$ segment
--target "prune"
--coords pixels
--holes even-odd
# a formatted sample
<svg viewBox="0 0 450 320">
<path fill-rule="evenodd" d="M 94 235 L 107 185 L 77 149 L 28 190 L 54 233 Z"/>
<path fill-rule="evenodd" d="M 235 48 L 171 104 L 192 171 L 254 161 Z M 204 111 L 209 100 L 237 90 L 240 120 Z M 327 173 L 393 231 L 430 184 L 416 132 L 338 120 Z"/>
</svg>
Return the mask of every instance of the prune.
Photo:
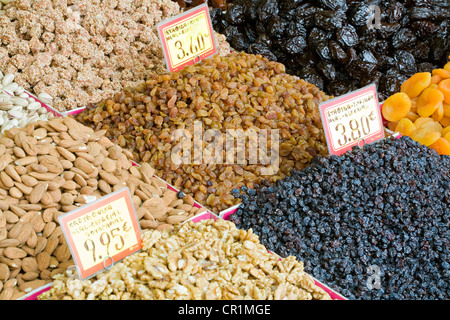
<svg viewBox="0 0 450 320">
<path fill-rule="evenodd" d="M 304 50 L 307 46 L 306 40 L 301 36 L 295 36 L 297 37 L 293 37 L 286 40 L 284 46 L 283 44 L 283 49 L 288 53 L 292 55 L 299 54 L 303 54 Z"/>
<path fill-rule="evenodd" d="M 402 74 L 411 76 L 412 75 L 417 72 L 417 68 L 414 56 L 410 53 L 404 50 L 398 50 L 394 55 L 394 59 L 396 60 L 398 68 Z"/>
<path fill-rule="evenodd" d="M 322 90 L 323 90 L 324 86 L 324 83 L 322 77 L 318 74 L 314 68 L 310 67 L 306 67 L 299 73 L 299 77 L 300 77 L 306 81 L 315 85 Z"/>
<path fill-rule="evenodd" d="M 230 43 L 233 48 L 237 50 L 244 51 L 248 48 L 249 44 L 249 42 L 247 38 L 244 34 L 236 34 L 232 39 Z"/>
<path fill-rule="evenodd" d="M 347 71 L 351 77 L 358 79 L 361 79 L 373 76 L 376 72 L 377 66 L 376 64 L 359 60 L 355 60 L 350 63 L 347 67 Z"/>
<path fill-rule="evenodd" d="M 242 24 L 245 20 L 245 10 L 243 6 L 241 5 L 231 3 L 228 6 L 225 14 L 224 17 L 230 24 L 237 25 Z"/>
<path fill-rule="evenodd" d="M 244 34 L 248 40 L 247 52 L 253 43 L 259 43 L 256 47 L 262 44 L 262 48 L 253 51 L 266 52 L 271 58 L 275 57 L 286 66 L 287 72 L 298 76 L 305 67 L 313 67 L 322 78 L 325 88 L 340 88 L 336 92 L 342 92 L 342 84 L 351 84 L 347 92 L 355 88 L 353 82 L 355 74 L 360 75 L 359 83 L 379 82 L 378 93 L 383 97 L 390 95 L 394 83 L 392 70 L 398 70 L 399 79 L 403 79 L 408 75 L 412 75 L 419 65 L 427 72 L 433 69 L 425 69 L 429 65 L 444 65 L 450 53 L 450 4 L 447 0 L 413 1 L 350 0 L 346 1 L 310 0 L 233 0 L 233 3 L 244 6 L 245 20 L 240 26 L 240 34 Z M 325 76 L 317 63 L 321 61 L 333 64 L 337 79 L 332 80 Z M 370 74 L 359 73 L 354 64 L 355 60 L 378 65 Z M 214 14 L 217 20 L 213 22 L 216 31 L 223 33 L 230 24 L 222 14 Z M 376 20 L 374 15 L 376 7 L 370 6 L 378 6 L 381 13 L 381 22 L 379 26 L 375 24 Z M 234 40 L 240 51 L 246 46 L 245 39 L 239 37 Z M 227 39 L 231 43 L 236 33 L 227 30 Z M 306 48 L 296 40 L 298 36 L 306 40 Z M 353 63 L 352 68 L 346 67 Z M 383 92 L 384 88 L 389 91 Z"/>
<path fill-rule="evenodd" d="M 338 29 L 341 28 L 344 22 L 344 18 L 342 14 L 341 13 L 337 11 L 325 10 L 321 10 L 316 13 L 315 18 L 315 25 L 325 30 L 329 31 L 333 31 Z"/>
<path fill-rule="evenodd" d="M 348 47 L 352 47 L 356 46 L 359 42 L 359 37 L 356 30 L 352 25 L 348 24 L 346 24 L 341 28 L 336 31 L 336 38 L 341 45 Z"/>
<path fill-rule="evenodd" d="M 407 28 L 401 28 L 392 38 L 392 44 L 395 49 L 405 49 L 409 48 L 414 45 L 417 41 L 417 38 L 413 31 Z"/>
<path fill-rule="evenodd" d="M 271 52 L 268 46 L 261 43 L 253 43 L 248 46 L 248 52 L 252 54 L 259 54 L 273 61 L 277 61 L 277 57 Z"/>
<path fill-rule="evenodd" d="M 320 74 L 328 81 L 332 81 L 336 80 L 337 74 L 336 70 L 333 64 L 329 62 L 322 60 L 317 64 L 317 68 Z"/>
<path fill-rule="evenodd" d="M 345 0 L 319 0 L 317 1 L 319 6 L 324 9 L 335 10 L 339 10 L 343 12 L 347 11 L 349 9 Z"/>
</svg>

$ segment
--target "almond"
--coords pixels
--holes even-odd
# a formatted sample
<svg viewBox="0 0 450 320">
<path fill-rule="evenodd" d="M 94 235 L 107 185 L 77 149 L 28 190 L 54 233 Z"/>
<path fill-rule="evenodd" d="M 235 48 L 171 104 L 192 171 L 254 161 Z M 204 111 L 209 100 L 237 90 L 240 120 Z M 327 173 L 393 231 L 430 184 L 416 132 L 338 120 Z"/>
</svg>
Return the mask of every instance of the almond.
<svg viewBox="0 0 450 320">
<path fill-rule="evenodd" d="M 45 270 L 49 267 L 50 261 L 50 254 L 44 251 L 43 251 L 36 255 L 36 260 L 38 265 L 38 269 L 41 271 Z"/>
<path fill-rule="evenodd" d="M 27 255 L 27 253 L 23 250 L 17 247 L 7 247 L 3 252 L 4 256 L 10 259 L 17 259 L 15 258 L 21 259 L 26 257 Z"/>
</svg>

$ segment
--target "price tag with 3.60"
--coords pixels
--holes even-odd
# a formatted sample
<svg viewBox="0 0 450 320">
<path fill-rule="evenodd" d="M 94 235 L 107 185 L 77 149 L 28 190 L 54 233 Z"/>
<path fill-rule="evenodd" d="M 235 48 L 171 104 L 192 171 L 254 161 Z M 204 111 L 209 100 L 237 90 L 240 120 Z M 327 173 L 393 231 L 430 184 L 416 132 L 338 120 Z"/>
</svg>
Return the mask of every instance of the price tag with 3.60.
<svg viewBox="0 0 450 320">
<path fill-rule="evenodd" d="M 136 213 L 132 201 L 131 195 L 128 188 L 124 188 L 61 216 L 58 219 L 61 226 L 70 249 L 79 275 L 81 279 L 89 278 L 101 270 L 110 268 L 116 262 L 141 249 L 141 232 Z"/>
<path fill-rule="evenodd" d="M 199 62 L 207 57 L 216 53 L 216 45 L 208 8 L 206 2 L 173 18 L 169 19 L 157 24 L 157 29 L 162 45 L 167 67 L 171 71 L 176 71 L 181 70 L 184 66 Z"/>
<path fill-rule="evenodd" d="M 380 107 L 378 102 L 376 86 L 371 85 L 361 89 L 340 97 L 322 103 L 319 107 L 327 141 L 328 148 L 331 155 L 339 155 L 345 153 L 353 147 L 357 145 L 361 147 L 365 144 L 368 144 L 384 138 L 384 130 Z"/>
</svg>

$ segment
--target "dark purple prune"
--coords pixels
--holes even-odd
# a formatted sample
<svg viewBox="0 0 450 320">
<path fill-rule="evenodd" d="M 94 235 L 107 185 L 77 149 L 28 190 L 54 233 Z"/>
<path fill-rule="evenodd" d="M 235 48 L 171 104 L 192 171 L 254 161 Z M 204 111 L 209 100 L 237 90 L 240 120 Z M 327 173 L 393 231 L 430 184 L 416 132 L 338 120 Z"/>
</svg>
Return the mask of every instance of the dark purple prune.
<svg viewBox="0 0 450 320">
<path fill-rule="evenodd" d="M 391 38 L 392 44 L 395 49 L 405 49 L 409 48 L 415 44 L 417 40 L 417 38 L 414 32 L 410 29 L 406 28 L 402 28 Z"/>
<path fill-rule="evenodd" d="M 332 81 L 336 80 L 337 76 L 337 73 L 335 67 L 332 63 L 321 60 L 317 65 L 317 69 L 322 76 L 328 81 Z"/>
<path fill-rule="evenodd" d="M 382 13 L 382 21 L 387 21 L 390 23 L 394 23 L 398 21 L 402 18 L 406 11 L 405 6 L 401 3 L 397 1 L 391 1 L 387 6 Z"/>
<path fill-rule="evenodd" d="M 233 25 L 237 25 L 241 24 L 245 22 L 245 10 L 243 6 L 232 3 L 228 5 L 226 12 L 224 16 L 227 21 L 231 24 Z"/>
<path fill-rule="evenodd" d="M 434 10 L 430 8 L 424 7 L 413 7 L 408 9 L 408 13 L 409 17 L 413 20 L 432 20 L 436 18 L 436 14 Z"/>
<path fill-rule="evenodd" d="M 362 78 L 360 83 L 360 87 L 364 87 L 369 85 L 371 84 L 375 84 L 378 88 L 382 75 L 384 74 L 380 73 L 382 72 L 376 71 L 373 75 L 366 78 Z"/>
<path fill-rule="evenodd" d="M 321 76 L 317 73 L 315 69 L 310 67 L 307 67 L 302 69 L 302 70 L 298 75 L 300 78 L 306 81 L 315 85 L 320 89 L 323 90 L 324 86 L 324 82 Z"/>
<path fill-rule="evenodd" d="M 230 25 L 222 31 L 222 34 L 228 38 L 226 39 L 231 39 L 235 36 L 239 34 L 240 34 L 240 32 L 238 26 Z"/>
<path fill-rule="evenodd" d="M 315 18 L 315 25 L 325 30 L 329 31 L 333 31 L 339 29 L 343 26 L 345 20 L 345 16 L 343 16 L 341 12 L 337 11 L 327 10 L 321 10 L 316 13 Z"/>
<path fill-rule="evenodd" d="M 428 42 L 424 41 L 417 41 L 415 45 L 411 48 L 407 50 L 407 51 L 413 55 L 416 60 L 428 60 L 430 52 L 430 45 Z"/>
<path fill-rule="evenodd" d="M 378 56 L 378 69 L 382 71 L 386 71 L 395 67 L 396 63 L 395 59 L 392 57 L 385 55 L 382 55 Z"/>
<path fill-rule="evenodd" d="M 417 72 L 433 72 L 431 71 L 438 68 L 438 66 L 429 62 L 423 62 L 418 64 L 417 65 Z"/>
<path fill-rule="evenodd" d="M 355 60 L 350 63 L 347 67 L 346 71 L 347 71 L 349 75 L 355 79 L 360 79 L 370 77 L 374 75 L 377 70 L 377 65 L 373 63 L 366 62 L 359 60 Z"/>
<path fill-rule="evenodd" d="M 316 13 L 320 10 L 308 2 L 307 4 L 300 5 L 296 10 L 296 14 L 297 18 L 301 20 L 306 28 L 314 27 L 315 17 Z"/>
<path fill-rule="evenodd" d="M 336 38 L 341 45 L 347 47 L 352 47 L 356 46 L 359 42 L 359 38 L 358 34 L 356 30 L 352 25 L 348 24 L 346 24 L 341 28 L 336 31 Z"/>
<path fill-rule="evenodd" d="M 414 56 L 410 53 L 404 50 L 397 50 L 394 55 L 394 59 L 396 60 L 398 68 L 402 74 L 411 76 L 417 72 L 417 68 Z"/>
<path fill-rule="evenodd" d="M 443 64 L 447 62 L 447 59 L 450 54 L 450 39 L 442 37 L 434 37 L 430 42 L 432 48 L 431 53 L 432 59 L 438 63 Z"/>
<path fill-rule="evenodd" d="M 330 52 L 332 58 L 340 64 L 345 64 L 347 61 L 348 63 L 348 56 L 347 54 L 342 48 L 337 41 L 331 40 L 329 40 L 328 43 L 329 48 Z"/>
<path fill-rule="evenodd" d="M 315 49 L 316 52 L 322 60 L 326 60 L 331 61 L 332 58 L 330 49 L 327 42 L 326 41 L 322 41 L 316 44 Z"/>
<path fill-rule="evenodd" d="M 249 42 L 247 38 L 244 34 L 238 34 L 233 37 L 230 43 L 230 44 L 232 47 L 233 48 L 240 51 L 245 51 L 248 47 L 250 43 Z"/>
<path fill-rule="evenodd" d="M 340 96 L 348 92 L 353 90 L 353 89 L 358 87 L 358 85 L 356 81 L 346 80 L 334 80 L 336 81 L 331 81 L 326 87 L 327 92 L 335 96 Z"/>
<path fill-rule="evenodd" d="M 381 22 L 380 28 L 378 29 L 377 30 L 377 35 L 383 39 L 387 39 L 392 37 L 395 33 L 399 31 L 401 27 L 402 27 L 400 23 L 393 23 Z"/>
<path fill-rule="evenodd" d="M 250 43 L 256 42 L 257 38 L 258 40 L 258 35 L 254 29 L 249 26 L 244 28 L 244 32 L 247 38 Z"/>
<path fill-rule="evenodd" d="M 273 61 L 278 61 L 276 56 L 273 54 L 268 46 L 262 43 L 254 43 L 250 45 L 249 45 L 247 51 L 251 54 L 255 54 L 255 55 L 259 54 Z"/>
<path fill-rule="evenodd" d="M 276 0 L 262 0 L 261 4 L 259 5 L 257 15 L 258 13 L 258 19 L 263 22 L 267 21 L 268 20 L 273 17 L 277 16 L 279 12 L 278 3 Z"/>
<path fill-rule="evenodd" d="M 296 19 L 297 20 L 290 21 L 287 27 L 286 28 L 285 33 L 286 37 L 302 36 L 302 37 L 306 39 L 307 37 L 307 30 L 305 26 L 304 27 L 303 22 Z"/>
<path fill-rule="evenodd" d="M 299 5 L 305 0 L 279 0 L 279 2 L 280 10 L 286 12 L 290 11 L 299 7 Z"/>
<path fill-rule="evenodd" d="M 287 24 L 288 23 L 284 20 L 280 19 L 277 17 L 272 17 L 267 24 L 266 29 L 267 35 L 272 38 L 281 38 L 283 35 L 285 31 Z"/>
<path fill-rule="evenodd" d="M 362 1 L 355 5 L 350 11 L 348 17 L 351 24 L 358 27 L 362 27 L 367 25 L 373 14 L 370 9 L 371 5 L 378 5 L 380 1 Z"/>
<path fill-rule="evenodd" d="M 377 59 L 374 55 L 370 50 L 363 50 L 359 55 L 360 60 L 371 63 L 376 64 L 378 64 L 378 60 Z"/>
<path fill-rule="evenodd" d="M 346 0 L 317 0 L 319 6 L 324 9 L 331 10 L 339 10 L 344 12 L 348 10 L 348 6 L 347 5 Z"/>
<path fill-rule="evenodd" d="M 308 45 L 312 48 L 318 47 L 317 46 L 318 44 L 325 41 L 326 40 L 331 39 L 330 34 L 320 28 L 314 27 L 310 32 L 307 39 Z"/>
<path fill-rule="evenodd" d="M 430 21 L 422 20 L 420 21 L 415 21 L 411 24 L 411 28 L 415 33 L 420 38 L 424 39 L 428 37 L 432 34 L 434 34 L 441 30 L 440 29 L 439 25 L 436 24 Z"/>
<path fill-rule="evenodd" d="M 282 47 L 283 50 L 292 55 L 301 54 L 303 54 L 304 50 L 307 46 L 306 40 L 301 36 L 294 36 L 296 37 L 289 38 L 284 41 L 285 44 Z"/>
<path fill-rule="evenodd" d="M 300 65 L 304 67 L 313 67 L 317 64 L 317 60 L 313 52 L 309 51 L 307 51 L 307 52 L 299 56 L 297 56 L 295 57 L 296 65 Z"/>
</svg>

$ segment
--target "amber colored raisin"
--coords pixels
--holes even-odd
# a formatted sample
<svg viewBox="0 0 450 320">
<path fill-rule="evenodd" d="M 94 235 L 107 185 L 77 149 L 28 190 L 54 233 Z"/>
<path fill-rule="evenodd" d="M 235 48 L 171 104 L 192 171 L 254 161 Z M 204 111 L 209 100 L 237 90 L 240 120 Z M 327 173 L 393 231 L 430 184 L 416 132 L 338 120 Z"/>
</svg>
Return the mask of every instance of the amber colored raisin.
<svg viewBox="0 0 450 320">
<path fill-rule="evenodd" d="M 410 120 L 406 118 L 402 118 L 398 123 L 394 131 L 398 132 L 403 135 L 407 136 L 411 136 L 412 134 L 416 129 L 416 128 L 413 122 Z"/>
<path fill-rule="evenodd" d="M 431 81 L 431 73 L 427 72 L 422 72 L 424 73 L 417 73 L 412 76 L 401 84 L 401 92 L 405 93 L 412 99 L 419 96 L 422 92 L 424 90 L 430 85 Z"/>
<path fill-rule="evenodd" d="M 407 116 L 406 115 L 410 112 L 411 106 L 411 101 L 407 94 L 402 92 L 400 92 L 393 95 L 386 99 L 382 107 L 382 111 L 383 117 L 387 120 L 391 122 L 396 122 Z"/>
<path fill-rule="evenodd" d="M 422 117 L 429 117 L 442 105 L 444 98 L 443 93 L 437 89 L 431 86 L 424 90 L 419 97 L 417 104 L 417 113 Z"/>
<path fill-rule="evenodd" d="M 411 136 L 412 139 L 424 145 L 429 146 L 433 144 L 435 142 L 441 137 L 441 133 L 439 132 L 433 131 L 433 129 L 431 128 L 419 128 L 414 131 Z"/>
<path fill-rule="evenodd" d="M 439 155 L 445 155 L 450 156 L 450 141 L 444 138 L 439 138 L 438 140 L 431 145 L 429 147 L 433 149 L 438 152 Z"/>
</svg>

